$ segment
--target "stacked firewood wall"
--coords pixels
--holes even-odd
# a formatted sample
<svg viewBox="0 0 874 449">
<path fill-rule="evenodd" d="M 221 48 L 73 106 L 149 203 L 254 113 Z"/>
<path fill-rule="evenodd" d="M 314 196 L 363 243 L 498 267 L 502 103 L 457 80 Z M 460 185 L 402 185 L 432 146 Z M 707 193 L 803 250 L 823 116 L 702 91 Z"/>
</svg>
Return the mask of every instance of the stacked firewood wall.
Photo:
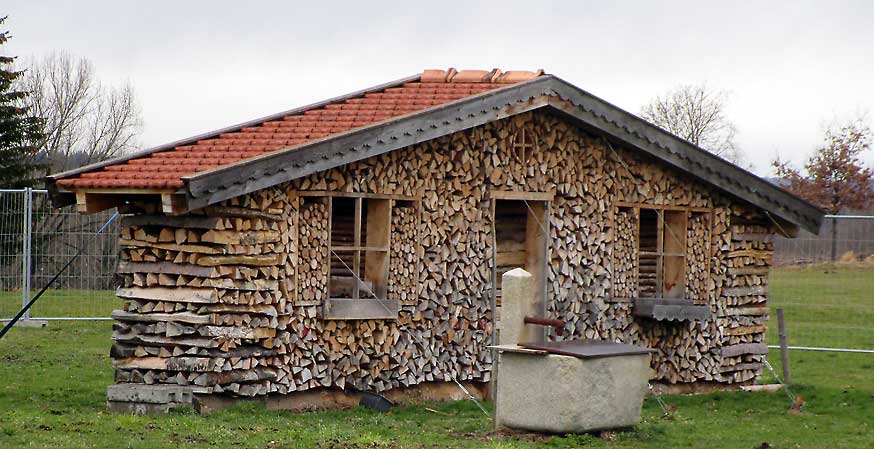
<svg viewBox="0 0 874 449">
<path fill-rule="evenodd" d="M 721 351 L 723 356 L 720 370 L 729 381 L 741 382 L 753 379 L 761 373 L 767 348 L 765 338 L 768 315 L 768 275 L 773 253 L 772 236 L 776 229 L 773 223 L 766 217 L 748 213 L 740 208 L 735 208 L 731 217 L 731 227 L 722 240 L 725 265 L 725 281 L 722 292 L 725 307 L 720 311 L 718 321 L 724 332 Z"/>
<path fill-rule="evenodd" d="M 288 322 L 284 312 L 287 300 L 280 290 L 280 283 L 288 278 L 288 251 L 291 244 L 285 195 L 274 188 L 256 194 L 230 200 L 185 216 L 138 215 L 125 218 L 121 233 L 122 259 L 117 270 L 123 279 L 117 295 L 124 300 L 123 309 L 112 313 L 115 320 L 112 352 L 117 382 L 188 385 L 201 392 L 229 392 L 248 396 L 280 391 L 274 381 L 282 371 L 288 335 L 282 332 Z"/>
<path fill-rule="evenodd" d="M 655 379 L 663 382 L 744 381 L 760 369 L 760 346 L 744 346 L 763 342 L 767 269 L 771 248 L 755 218 L 716 192 L 637 153 L 587 135 L 559 117 L 543 113 L 528 113 L 316 174 L 181 217 L 135 217 L 124 233 L 125 283 L 118 293 L 125 299 L 125 310 L 117 315 L 115 356 L 118 382 L 168 382 L 242 394 L 282 393 L 321 387 L 355 388 L 379 391 L 431 381 L 489 381 L 494 317 L 491 308 L 494 239 L 491 190 L 556 193 L 542 226 L 548 226 L 547 315 L 567 321 L 565 338 L 602 338 L 646 345 L 659 351 L 654 357 Z M 327 296 L 330 218 L 325 198 L 296 196 L 317 191 L 374 193 L 415 198 L 413 207 L 396 207 L 392 210 L 388 288 L 390 297 L 403 301 L 397 320 L 326 321 L 321 315 Z M 690 216 L 688 231 L 688 295 L 699 304 L 710 304 L 715 319 L 704 322 L 659 322 L 633 317 L 637 243 L 633 236 L 638 217 L 613 205 L 618 202 L 707 208 L 711 213 Z M 534 148 L 517 147 L 515 138 L 522 129 L 534 136 Z M 733 216 L 748 217 L 743 224 Z"/>
<path fill-rule="evenodd" d="M 637 282 L 637 257 L 635 256 L 638 252 L 637 244 L 637 216 L 634 209 L 628 208 L 618 208 L 615 212 L 615 236 L 613 252 L 613 298 L 631 298 L 637 296 L 636 286 Z"/>
<path fill-rule="evenodd" d="M 417 305 L 419 296 L 417 279 L 419 275 L 421 257 L 417 249 L 418 222 L 417 209 L 413 207 L 396 207 L 392 210 L 391 225 L 391 235 L 388 286 L 388 298 L 400 300 L 403 305 Z"/>
<path fill-rule="evenodd" d="M 297 296 L 303 302 L 309 302 L 313 304 L 319 304 L 327 297 L 328 274 L 328 267 L 326 263 L 329 259 L 328 230 L 329 217 L 326 204 L 322 202 L 306 200 L 300 207 L 299 213 L 298 236 L 299 247 L 296 255 L 298 262 Z"/>
<path fill-rule="evenodd" d="M 709 246 L 710 238 L 710 218 L 708 213 L 692 213 L 688 221 L 686 257 L 686 298 L 697 304 L 709 304 L 708 281 L 710 274 L 710 250 Z"/>
</svg>

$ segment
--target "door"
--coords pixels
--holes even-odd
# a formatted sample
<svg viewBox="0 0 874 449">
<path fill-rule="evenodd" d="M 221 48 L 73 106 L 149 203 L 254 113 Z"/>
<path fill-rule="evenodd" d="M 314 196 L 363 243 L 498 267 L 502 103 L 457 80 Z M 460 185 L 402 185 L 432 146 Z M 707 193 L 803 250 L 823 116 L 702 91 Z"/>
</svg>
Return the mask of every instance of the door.
<svg viewBox="0 0 874 449">
<path fill-rule="evenodd" d="M 502 299 L 501 280 L 503 274 L 515 268 L 522 268 L 531 273 L 537 286 L 535 299 L 541 316 L 545 316 L 546 306 L 545 298 L 546 286 L 546 261 L 548 226 L 547 213 L 550 203 L 540 200 L 510 199 L 496 199 L 494 205 L 493 286 L 493 307 L 497 323 L 500 319 L 500 307 Z M 543 326 L 543 334 L 539 336 L 539 340 L 544 341 L 546 328 Z"/>
</svg>

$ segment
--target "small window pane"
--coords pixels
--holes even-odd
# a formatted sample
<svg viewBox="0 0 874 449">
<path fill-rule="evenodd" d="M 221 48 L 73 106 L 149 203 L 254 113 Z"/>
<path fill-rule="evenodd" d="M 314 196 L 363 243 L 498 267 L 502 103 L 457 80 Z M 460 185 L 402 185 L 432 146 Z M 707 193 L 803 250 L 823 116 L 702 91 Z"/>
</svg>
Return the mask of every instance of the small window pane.
<svg viewBox="0 0 874 449">
<path fill-rule="evenodd" d="M 662 289 L 662 297 L 667 298 L 683 298 L 685 294 L 685 258 L 676 256 L 664 256 L 663 280 Z"/>
<path fill-rule="evenodd" d="M 671 254 L 684 254 L 686 245 L 686 211 L 664 211 L 665 220 L 664 227 L 664 253 Z"/>
<path fill-rule="evenodd" d="M 369 248 L 379 248 L 388 249 L 389 244 L 390 226 L 390 200 L 386 199 L 368 199 L 363 202 L 362 223 L 366 223 L 362 230 L 362 239 L 363 245 Z"/>
<path fill-rule="evenodd" d="M 331 254 L 330 277 L 330 298 L 353 298 L 354 283 L 357 275 L 354 270 L 355 264 L 354 259 L 358 251 L 340 250 L 334 249 Z"/>
<path fill-rule="evenodd" d="M 658 251 L 658 211 L 651 209 L 640 209 L 640 251 L 647 252 L 654 252 Z"/>
<path fill-rule="evenodd" d="M 354 246 L 355 198 L 333 197 L 332 202 L 331 241 L 331 245 L 335 247 L 340 246 Z"/>
</svg>

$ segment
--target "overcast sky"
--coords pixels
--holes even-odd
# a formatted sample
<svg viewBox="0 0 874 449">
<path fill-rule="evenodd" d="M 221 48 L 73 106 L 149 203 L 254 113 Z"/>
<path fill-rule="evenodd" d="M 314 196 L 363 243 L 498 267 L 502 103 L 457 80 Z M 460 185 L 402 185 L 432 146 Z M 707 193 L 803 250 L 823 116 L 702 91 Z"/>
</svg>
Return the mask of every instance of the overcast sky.
<svg viewBox="0 0 874 449">
<path fill-rule="evenodd" d="M 3 53 L 28 57 L 63 50 L 92 60 L 102 81 L 118 83 L 129 80 L 137 91 L 144 118 L 143 147 L 153 146 L 410 75 L 427 68 L 490 69 L 543 69 L 635 114 L 643 104 L 677 84 L 702 82 L 731 92 L 728 114 L 738 127 L 738 142 L 756 173 L 771 174 L 769 162 L 776 155 L 800 162 L 822 139 L 824 124 L 865 111 L 874 126 L 874 1 L 769 2 L 583 2 L 464 2 L 381 2 L 371 1 L 329 2 L 164 1 L 126 2 L 5 0 L 0 12 L 13 36 Z"/>
</svg>

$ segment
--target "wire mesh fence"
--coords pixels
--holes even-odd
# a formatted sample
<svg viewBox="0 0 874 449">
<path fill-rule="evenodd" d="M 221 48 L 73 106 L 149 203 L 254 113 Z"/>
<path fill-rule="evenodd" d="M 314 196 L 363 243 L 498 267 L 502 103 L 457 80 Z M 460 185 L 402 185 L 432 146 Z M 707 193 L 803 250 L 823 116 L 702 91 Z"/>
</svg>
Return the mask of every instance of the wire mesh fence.
<svg viewBox="0 0 874 449">
<path fill-rule="evenodd" d="M 107 221 L 111 213 L 79 215 L 73 206 L 57 209 L 51 207 L 47 190 L 0 190 L 0 290 L 0 319 L 8 319 L 15 315 L 25 302 L 48 283 L 57 272 L 82 248 L 82 253 L 30 310 L 29 317 L 43 319 L 106 319 L 116 304 L 113 278 L 118 256 L 118 222 L 113 222 L 104 234 L 95 236 L 96 231 Z"/>
<path fill-rule="evenodd" d="M 769 344 L 778 344 L 774 309 L 781 306 L 784 310 L 789 347 L 822 348 L 874 351 L 874 216 L 827 216 L 818 235 L 802 231 L 795 239 L 777 238 L 774 243 L 774 266 L 771 271 L 769 290 L 772 322 L 769 328 Z"/>
</svg>

